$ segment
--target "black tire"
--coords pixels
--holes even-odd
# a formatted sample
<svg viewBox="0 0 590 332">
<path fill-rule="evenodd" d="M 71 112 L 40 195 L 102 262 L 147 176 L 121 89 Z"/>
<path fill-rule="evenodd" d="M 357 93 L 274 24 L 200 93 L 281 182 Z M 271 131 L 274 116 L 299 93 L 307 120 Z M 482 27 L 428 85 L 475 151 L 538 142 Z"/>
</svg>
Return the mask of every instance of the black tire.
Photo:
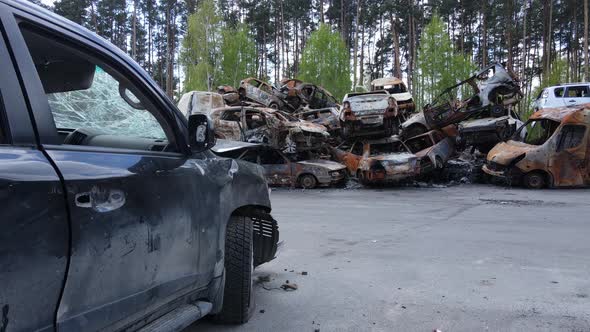
<svg viewBox="0 0 590 332">
<path fill-rule="evenodd" d="M 528 173 L 524 175 L 523 180 L 523 184 L 526 188 L 533 189 L 541 189 L 545 187 L 546 185 L 546 177 L 543 173 L 534 171 Z"/>
<path fill-rule="evenodd" d="M 226 232 L 225 253 L 225 281 L 223 301 L 223 306 L 221 312 L 214 317 L 217 322 L 231 324 L 242 324 L 247 322 L 251 316 L 255 307 L 254 300 L 252 283 L 253 261 L 253 246 L 252 221 L 249 217 L 239 216 L 232 216 L 228 224 Z"/>
<path fill-rule="evenodd" d="M 305 189 L 312 189 L 316 187 L 318 182 L 314 175 L 308 174 L 304 174 L 299 177 L 298 182 L 301 187 Z"/>
<path fill-rule="evenodd" d="M 270 103 L 269 107 L 277 110 L 279 109 L 279 105 L 278 104 L 273 102 L 274 103 Z"/>
</svg>

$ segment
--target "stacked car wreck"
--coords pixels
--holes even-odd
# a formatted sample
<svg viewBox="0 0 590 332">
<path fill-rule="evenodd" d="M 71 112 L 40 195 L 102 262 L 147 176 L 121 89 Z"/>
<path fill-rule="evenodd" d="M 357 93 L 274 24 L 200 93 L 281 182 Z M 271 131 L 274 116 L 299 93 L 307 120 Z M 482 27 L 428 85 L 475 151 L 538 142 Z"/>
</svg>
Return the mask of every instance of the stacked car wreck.
<svg viewBox="0 0 590 332">
<path fill-rule="evenodd" d="M 295 79 L 284 79 L 278 87 L 255 78 L 244 79 L 237 90 L 229 86 L 219 86 L 218 94 L 206 92 L 192 92 L 182 97 L 179 107 L 187 116 L 194 112 L 205 113 L 213 119 L 217 138 L 226 140 L 223 151 L 216 151 L 221 155 L 261 164 L 267 172 L 267 180 L 270 185 L 284 185 L 308 188 L 343 184 L 345 177 L 355 178 L 363 185 L 406 182 L 416 179 L 429 181 L 441 174 L 447 162 L 456 156 L 459 151 L 488 151 L 496 144 L 512 138 L 518 141 L 526 136 L 526 129 L 518 130 L 523 124 L 514 108 L 522 97 L 518 80 L 514 74 L 497 63 L 482 69 L 470 77 L 446 89 L 417 114 L 415 102 L 401 79 L 392 77 L 374 79 L 371 83 L 371 91 L 347 93 L 341 104 L 325 88 Z M 472 94 L 462 100 L 456 99 L 458 89 L 465 91 L 471 89 Z"/>
</svg>

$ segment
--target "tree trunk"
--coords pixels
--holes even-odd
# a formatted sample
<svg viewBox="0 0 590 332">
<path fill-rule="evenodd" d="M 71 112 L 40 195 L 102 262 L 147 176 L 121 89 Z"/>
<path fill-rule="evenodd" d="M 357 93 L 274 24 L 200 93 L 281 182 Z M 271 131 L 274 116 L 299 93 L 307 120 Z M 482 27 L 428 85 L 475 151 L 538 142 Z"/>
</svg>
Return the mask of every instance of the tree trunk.
<svg viewBox="0 0 590 332">
<path fill-rule="evenodd" d="M 584 57 L 584 80 L 587 81 L 590 79 L 589 76 L 589 68 L 588 64 L 589 60 L 588 47 L 588 28 L 589 30 L 588 21 L 588 1 L 590 0 L 583 0 L 584 2 L 584 53 L 583 51 Z"/>
<path fill-rule="evenodd" d="M 487 56 L 488 58 L 487 49 L 487 12 L 486 14 L 487 2 L 489 0 L 485 0 L 483 1 L 482 2 L 482 42 L 481 46 L 482 50 L 482 67 L 486 67 L 487 65 Z"/>
<path fill-rule="evenodd" d="M 281 58 L 282 72 L 283 76 L 285 75 L 286 71 L 285 50 L 285 38 L 284 17 L 284 11 L 283 0 L 280 0 L 280 17 L 281 37 Z M 283 78 L 282 76 L 281 79 Z"/>
<path fill-rule="evenodd" d="M 357 0 L 356 2 L 357 8 L 357 10 L 355 20 L 354 34 L 353 55 L 353 90 L 356 85 L 357 79 L 357 64 L 358 44 L 358 40 L 359 22 L 361 10 L 360 4 L 360 0 Z"/>
<path fill-rule="evenodd" d="M 508 0 L 507 11 L 505 15 L 506 19 L 505 24 L 506 29 L 507 49 L 507 66 L 509 70 L 513 70 L 513 51 L 512 36 L 512 32 L 513 14 L 512 16 L 513 10 L 513 0 Z"/>
<path fill-rule="evenodd" d="M 363 85 L 364 85 L 364 52 L 365 40 L 364 35 L 365 28 L 363 24 L 362 28 L 361 37 L 361 47 L 359 73 L 359 81 L 354 84 Z M 355 91 L 354 88 L 357 88 L 355 87 L 357 86 L 353 87 L 353 91 Z"/>
<path fill-rule="evenodd" d="M 137 8 L 138 0 L 134 0 L 134 4 L 132 22 L 132 55 L 133 59 L 137 61 Z"/>
<path fill-rule="evenodd" d="M 546 49 L 544 56 L 546 53 L 545 60 L 545 74 L 549 74 L 551 67 L 551 52 L 553 48 L 552 47 L 552 22 L 553 6 L 553 2 L 554 1 L 550 0 L 548 1 L 549 11 L 549 17 L 547 23 L 547 34 L 545 43 Z M 587 0 L 585 0 L 586 3 Z"/>
<path fill-rule="evenodd" d="M 320 0 L 319 4 L 320 20 L 320 21 L 322 24 L 325 23 L 324 12 L 324 0 Z"/>
<path fill-rule="evenodd" d="M 397 16 L 395 19 L 392 13 L 391 20 L 392 34 L 394 47 L 393 62 L 394 63 L 393 70 L 393 75 L 398 78 L 402 78 L 400 63 L 400 57 L 399 36 L 398 21 Z"/>
<path fill-rule="evenodd" d="M 167 64 L 166 73 L 166 92 L 169 97 L 172 98 L 174 93 L 173 88 L 173 84 L 174 74 L 173 70 L 174 54 L 174 32 L 172 26 L 174 24 L 171 20 L 171 16 L 172 6 L 168 4 L 165 15 L 166 20 L 167 42 L 167 47 L 166 60 Z M 208 86 L 211 84 L 208 82 Z"/>
</svg>

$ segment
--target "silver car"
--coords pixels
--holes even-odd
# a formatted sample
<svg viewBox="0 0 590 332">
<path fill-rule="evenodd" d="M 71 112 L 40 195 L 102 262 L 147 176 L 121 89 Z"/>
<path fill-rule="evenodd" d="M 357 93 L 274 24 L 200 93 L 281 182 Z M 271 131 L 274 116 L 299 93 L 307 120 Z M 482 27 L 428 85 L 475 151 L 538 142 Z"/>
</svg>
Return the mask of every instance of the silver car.
<svg viewBox="0 0 590 332">
<path fill-rule="evenodd" d="M 587 83 L 569 83 L 561 85 L 548 87 L 541 91 L 533 103 L 533 109 L 536 111 L 540 109 L 549 108 L 577 105 L 588 103 L 590 103 L 590 83 L 586 82 Z"/>
</svg>

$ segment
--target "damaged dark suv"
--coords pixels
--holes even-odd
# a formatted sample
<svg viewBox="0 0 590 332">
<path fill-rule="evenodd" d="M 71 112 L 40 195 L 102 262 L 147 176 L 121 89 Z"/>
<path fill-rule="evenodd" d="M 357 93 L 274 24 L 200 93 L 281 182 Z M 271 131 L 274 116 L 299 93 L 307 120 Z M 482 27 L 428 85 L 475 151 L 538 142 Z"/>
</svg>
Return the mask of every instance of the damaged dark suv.
<svg viewBox="0 0 590 332">
<path fill-rule="evenodd" d="M 268 188 L 260 167 L 250 163 L 218 157 L 209 150 L 215 143 L 212 126 L 206 115 L 195 114 L 186 119 L 143 69 L 122 51 L 81 27 L 28 2 L 0 0 L 0 206 L 0 331 L 178 331 L 207 314 L 222 322 L 242 323 L 247 321 L 253 308 L 251 273 L 254 267 L 275 258 L 278 235 L 277 223 L 272 217 Z"/>
</svg>

